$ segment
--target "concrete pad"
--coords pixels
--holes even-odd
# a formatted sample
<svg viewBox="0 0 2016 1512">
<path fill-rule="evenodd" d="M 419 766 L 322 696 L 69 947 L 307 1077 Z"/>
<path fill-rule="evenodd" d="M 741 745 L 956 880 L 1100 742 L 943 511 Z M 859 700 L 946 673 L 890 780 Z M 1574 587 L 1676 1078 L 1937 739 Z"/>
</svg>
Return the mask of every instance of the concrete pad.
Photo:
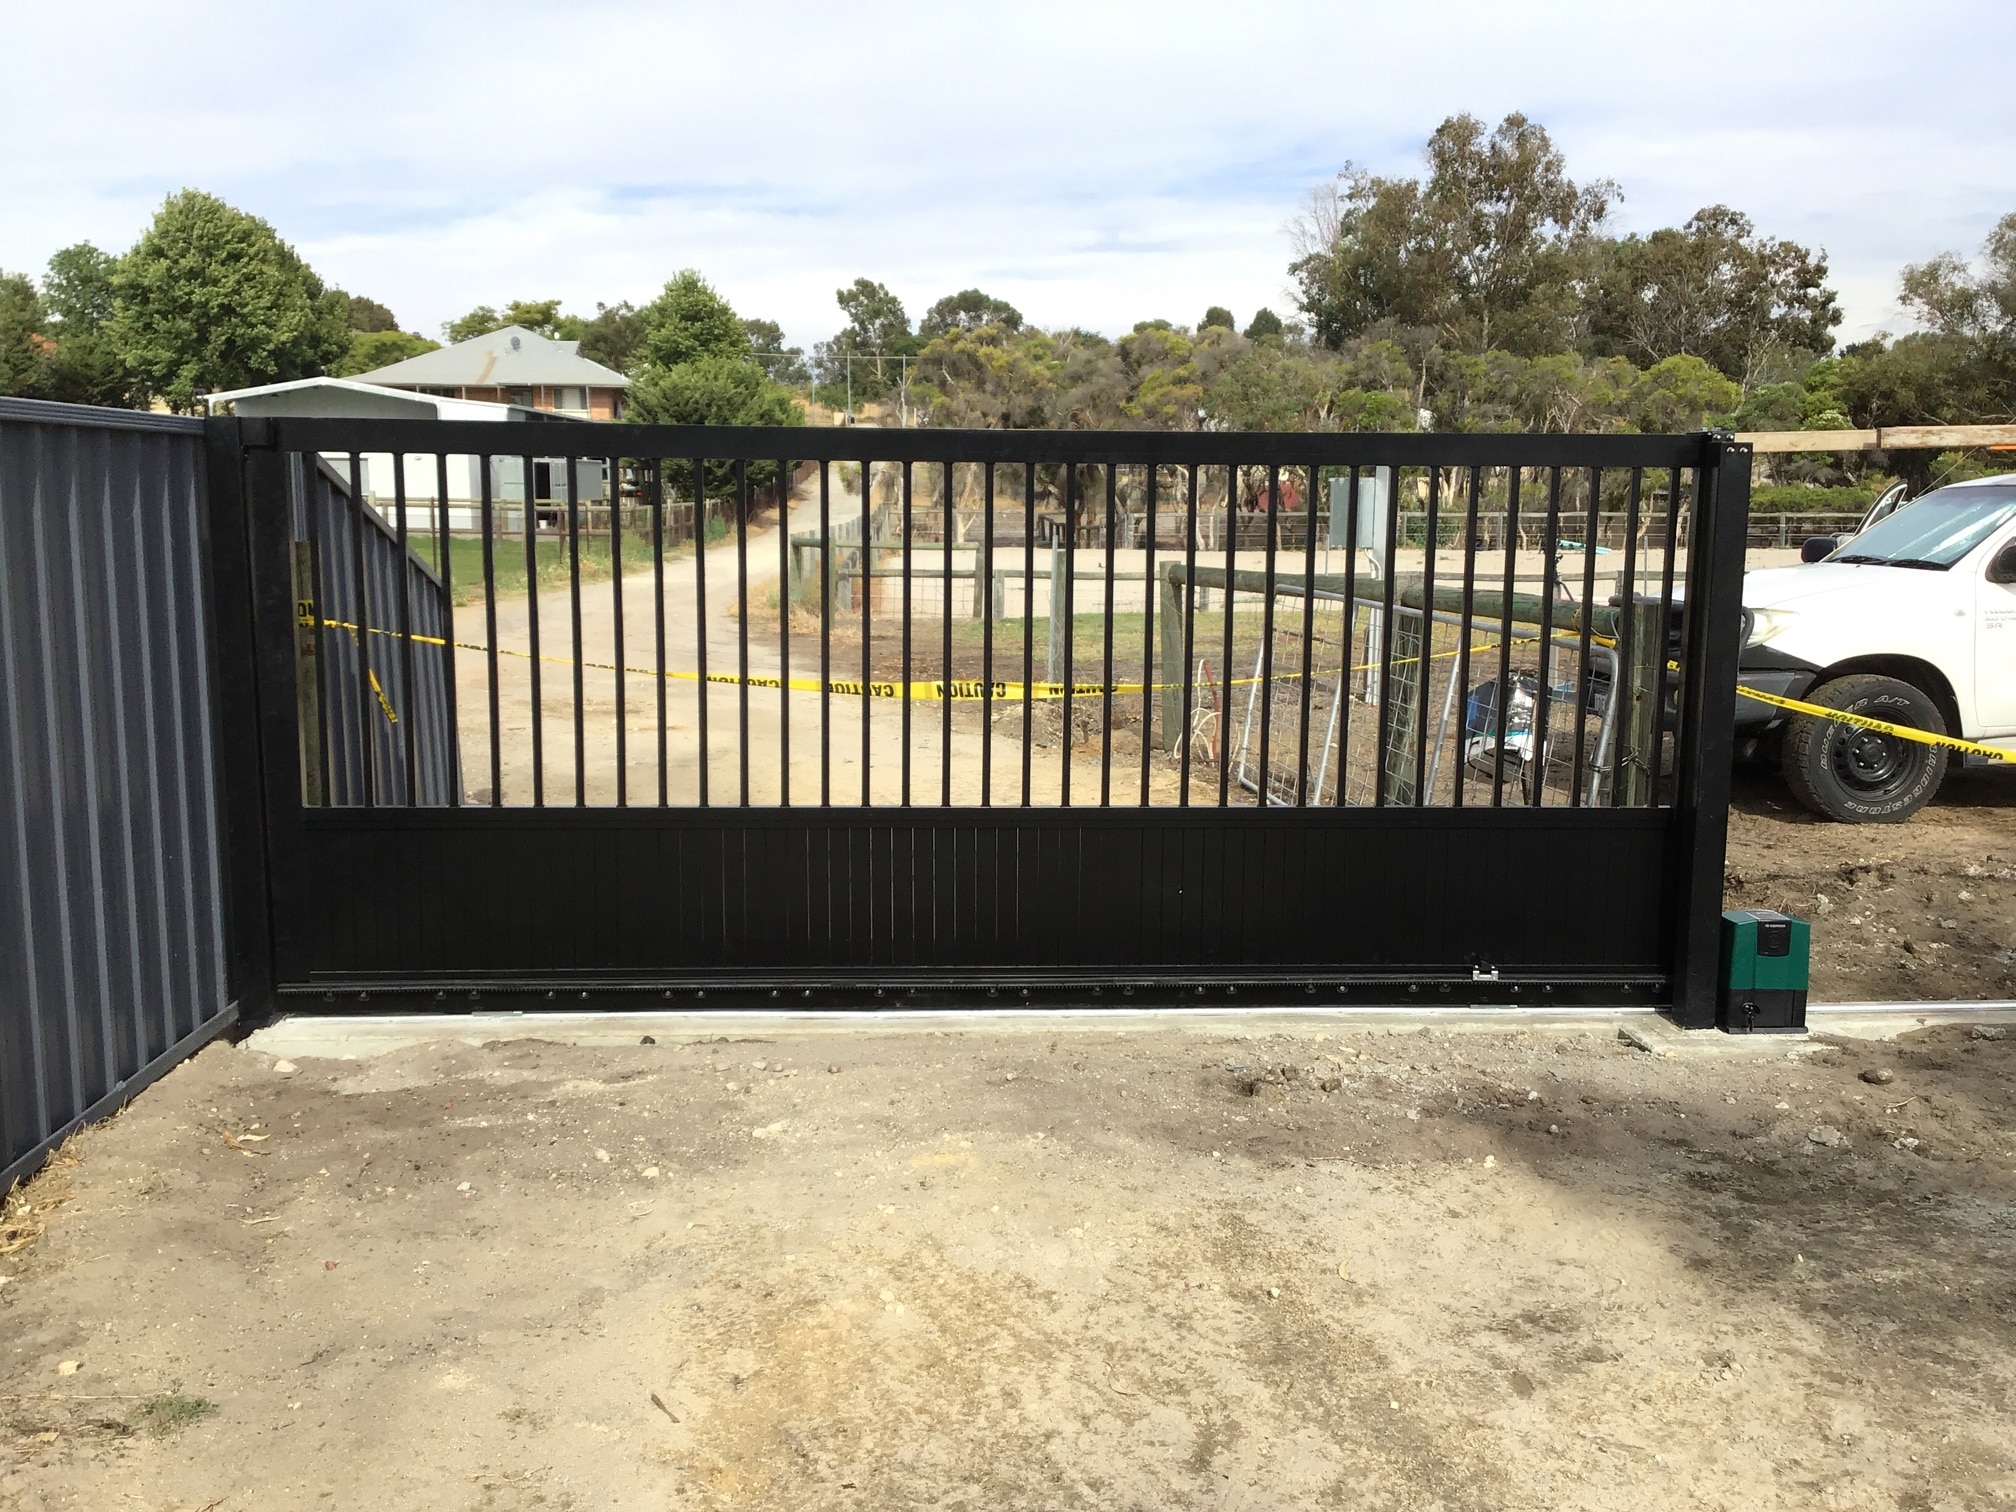
<svg viewBox="0 0 2016 1512">
<path fill-rule="evenodd" d="M 1816 1044 L 1808 1035 L 1736 1035 L 1682 1030 L 1650 1008 L 1416 1010 L 1384 1008 L 1260 1009 L 924 1010 L 731 1012 L 521 1013 L 344 1015 L 311 1013 L 284 1016 L 254 1031 L 245 1042 L 251 1050 L 284 1058 L 362 1059 L 430 1041 L 470 1044 L 532 1039 L 579 1046 L 635 1045 L 647 1035 L 661 1043 L 762 1038 L 779 1034 L 847 1037 L 936 1034 L 1024 1035 L 1185 1033 L 1212 1037 L 1432 1032 L 1620 1035 L 1654 1055 L 1782 1056 Z M 1883 1040 L 1937 1023 L 2016 1023 L 2016 1002 L 1939 1004 L 1854 1004 L 1810 1009 L 1809 1028 L 1818 1034 Z"/>
</svg>

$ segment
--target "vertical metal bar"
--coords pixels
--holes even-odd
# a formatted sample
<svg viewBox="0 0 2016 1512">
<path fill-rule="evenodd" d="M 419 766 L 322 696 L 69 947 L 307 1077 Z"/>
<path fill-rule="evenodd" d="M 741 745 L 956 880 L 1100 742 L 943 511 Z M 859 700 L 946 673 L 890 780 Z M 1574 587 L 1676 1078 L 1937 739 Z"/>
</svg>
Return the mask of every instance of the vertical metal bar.
<svg viewBox="0 0 2016 1512">
<path fill-rule="evenodd" d="M 710 805 L 711 748 L 709 730 L 708 631 L 706 607 L 706 568 L 708 543 L 707 496 L 704 458 L 696 457 L 691 461 L 694 500 L 695 582 L 694 612 L 695 616 L 697 728 L 698 757 L 697 772 L 697 805 L 704 808 Z"/>
<path fill-rule="evenodd" d="M 448 747 L 446 766 L 449 806 L 460 807 L 463 800 L 460 749 L 452 555 L 452 524 L 449 511 L 447 453 L 437 453 L 438 560 L 441 582 L 443 675 Z"/>
<path fill-rule="evenodd" d="M 1454 767 L 1455 783 L 1452 806 L 1462 807 L 1468 778 L 1467 746 L 1470 667 L 1471 663 L 1477 536 L 1481 491 L 1481 467 L 1474 465 L 1469 468 L 1469 485 L 1465 521 L 1464 566 L 1457 674 L 1457 705 L 1461 712 L 1458 722 L 1458 745 Z"/>
<path fill-rule="evenodd" d="M 1026 461 L 1023 465 L 1024 494 L 1023 647 L 1022 670 L 1021 807 L 1028 808 L 1032 801 L 1033 707 L 1033 646 L 1035 465 Z M 1054 603 L 1048 613 L 1056 613 Z"/>
<path fill-rule="evenodd" d="M 1518 539 L 1518 514 L 1523 468 L 1516 465 L 1507 468 L 1508 487 L 1504 537 L 1505 564 L 1502 579 L 1502 595 L 1498 671 L 1499 696 L 1496 740 L 1494 746 L 1492 807 L 1502 807 L 1504 766 L 1510 709 L 1511 652 L 1513 637 L 1513 601 L 1516 579 L 1516 563 Z"/>
<path fill-rule="evenodd" d="M 1260 725 L 1257 804 L 1264 808 L 1268 804 L 1271 779 L 1271 719 L 1273 704 L 1273 640 L 1277 566 L 1279 503 L 1277 465 L 1269 463 L 1266 470 L 1265 495 L 1265 556 L 1262 636 L 1258 695 L 1260 706 Z"/>
<path fill-rule="evenodd" d="M 1633 732 L 1639 727 L 1630 716 L 1639 688 L 1623 686 L 1632 681 L 1636 632 L 1637 564 L 1636 537 L 1640 515 L 1643 469 L 1635 466 L 1629 472 L 1626 519 L 1623 550 L 1625 559 L 1621 579 L 1620 603 L 1616 625 L 1619 685 L 1613 688 L 1612 698 L 1628 700 L 1617 707 L 1617 738 L 1613 745 L 1614 773 L 1609 795 L 1610 807 L 1627 806 L 1634 784 L 1627 779 L 1627 763 L 1642 759 L 1642 752 L 1633 744 Z"/>
<path fill-rule="evenodd" d="M 752 609 L 748 591 L 748 534 L 749 496 L 746 458 L 737 457 L 734 462 L 737 560 L 738 723 L 739 805 L 745 808 L 750 805 L 749 760 L 750 706 L 749 699 L 749 644 L 748 627 Z"/>
<path fill-rule="evenodd" d="M 1062 620 L 1063 665 L 1062 669 L 1060 807 L 1070 807 L 1072 747 L 1072 711 L 1075 675 L 1075 560 L 1077 525 L 1077 465 L 1068 462 L 1065 467 L 1065 550 L 1064 583 L 1065 604 Z M 1052 604 L 1052 645 L 1057 644 L 1057 610 Z"/>
<path fill-rule="evenodd" d="M 1416 717 L 1416 760 L 1414 788 L 1416 806 L 1428 806 L 1433 796 L 1427 791 L 1427 767 L 1435 645 L 1435 571 L 1438 540 L 1441 467 L 1437 465 L 1428 469 L 1428 489 L 1424 525 L 1424 563 L 1422 585 L 1421 658 L 1418 681 L 1419 701 Z M 1398 478 L 1396 467 L 1393 501 L 1397 510 Z"/>
<path fill-rule="evenodd" d="M 1397 469 L 1390 474 L 1386 501 L 1386 524 L 1382 566 L 1384 578 L 1379 643 L 1379 700 L 1375 724 L 1375 756 L 1374 807 L 1386 807 L 1391 770 L 1393 651 L 1398 638 L 1396 617 L 1398 525 L 1399 509 Z M 1375 487 L 1379 472 L 1375 465 L 1373 476 Z"/>
<path fill-rule="evenodd" d="M 419 702 L 415 692 L 412 629 L 411 566 L 404 467 L 405 454 L 396 452 L 392 454 L 394 477 L 396 572 L 400 593 L 399 612 L 402 694 L 406 706 L 402 721 L 405 801 L 406 807 L 416 807 L 418 802 L 416 715 Z"/>
<path fill-rule="evenodd" d="M 651 515 L 654 611 L 655 695 L 657 766 L 657 802 L 661 809 L 669 804 L 669 777 L 667 716 L 669 678 L 666 662 L 666 626 L 664 564 L 663 458 L 651 457 L 645 479 Z"/>
<path fill-rule="evenodd" d="M 1197 464 L 1193 462 L 1186 467 L 1186 496 L 1184 570 L 1184 592 L 1180 746 L 1179 807 L 1189 807 L 1194 723 L 1194 692 L 1197 534 L 1198 530 Z"/>
<path fill-rule="evenodd" d="M 537 551 L 536 477 L 533 458 L 528 455 L 521 458 L 523 491 L 522 529 L 527 575 L 527 614 L 533 762 L 534 807 L 544 807 L 543 736 L 543 706 L 538 608 L 539 596 L 539 577 Z"/>
<path fill-rule="evenodd" d="M 316 681 L 316 704 L 320 781 L 320 807 L 331 805 L 331 763 L 329 733 L 329 664 L 327 632 L 323 610 L 325 579 L 321 562 L 321 542 L 324 525 L 324 502 L 328 491 L 311 458 L 300 458 L 294 465 L 301 468 L 305 481 L 311 580 L 309 586 L 316 658 L 321 672 Z"/>
<path fill-rule="evenodd" d="M 1529 801 L 1536 807 L 1543 806 L 1549 762 L 1550 721 L 1553 680 L 1551 669 L 1556 649 L 1553 642 L 1561 484 L 1561 469 L 1557 464 L 1549 470 L 1548 499 L 1542 545 L 1543 563 L 1542 612 L 1538 659 L 1538 690 L 1536 698 L 1535 725 L 1532 738 L 1536 774 Z"/>
<path fill-rule="evenodd" d="M 986 589 L 982 618 L 982 684 L 981 807 L 991 807 L 992 729 L 994 670 L 994 586 L 995 576 L 993 532 L 995 488 L 995 465 L 992 461 L 983 464 L 983 550 L 976 556 L 974 591 L 978 595 L 982 591 L 981 568 L 985 567 Z"/>
<path fill-rule="evenodd" d="M 1110 807 L 1111 796 L 1113 669 L 1113 619 L 1115 607 L 1115 541 L 1117 521 L 1117 465 L 1109 461 L 1105 466 L 1105 537 L 1102 610 L 1101 743 L 1100 807 Z"/>
<path fill-rule="evenodd" d="M 780 806 L 791 807 L 790 690 L 791 671 L 790 622 L 792 612 L 790 506 L 791 476 L 789 459 L 780 457 L 777 461 L 779 564 L 779 646 L 780 668 L 778 695 L 779 720 Z"/>
<path fill-rule="evenodd" d="M 831 807 L 831 655 L 832 601 L 837 585 L 837 575 L 833 569 L 830 511 L 830 461 L 823 459 L 819 462 L 820 612 L 820 803 L 822 807 Z"/>
<path fill-rule="evenodd" d="M 861 464 L 860 484 L 861 506 L 861 541 L 859 583 L 861 623 L 861 805 L 866 808 L 871 802 L 872 656 L 872 589 L 875 553 L 873 545 L 872 494 L 872 463 L 865 460 Z"/>
<path fill-rule="evenodd" d="M 1152 752 L 1155 748 L 1154 723 L 1160 683 L 1168 678 L 1168 668 L 1164 665 L 1158 678 L 1155 656 L 1155 607 L 1158 589 L 1155 569 L 1159 467 L 1150 462 L 1144 466 L 1147 545 L 1145 549 L 1142 588 L 1144 610 L 1142 672 L 1142 711 L 1140 803 L 1144 808 L 1150 804 Z"/>
<path fill-rule="evenodd" d="M 1338 775 L 1334 801 L 1337 808 L 1347 806 L 1350 765 L 1352 689 L 1359 671 L 1353 666 L 1357 580 L 1359 499 L 1361 475 L 1360 465 L 1352 464 L 1347 481 L 1346 518 L 1347 568 L 1345 575 L 1342 660 L 1343 675 L 1340 681 L 1338 720 Z M 1375 773 L 1378 754 L 1375 750 Z"/>
<path fill-rule="evenodd" d="M 486 455 L 477 459 L 481 470 L 480 493 L 480 514 L 482 534 L 482 567 L 485 611 L 487 694 L 489 725 L 491 807 L 502 806 L 501 753 L 501 723 L 495 568 L 495 518 L 492 477 L 496 458 Z"/>
<path fill-rule="evenodd" d="M 626 657 L 627 626 L 623 596 L 624 561 L 620 513 L 620 487 L 616 457 L 600 458 L 604 469 L 603 491 L 609 513 L 612 586 L 614 691 L 616 755 L 616 805 L 627 806 L 627 752 Z"/>
<path fill-rule="evenodd" d="M 1597 538 L 1600 528 L 1601 468 L 1589 468 L 1587 477 L 1588 499 L 1581 595 L 1577 617 L 1579 631 L 1574 768 L 1571 780 L 1570 807 L 1580 807 L 1582 803 L 1586 752 L 1586 724 L 1591 683 L 1589 670 L 1594 614 L 1594 591 Z M 1613 685 L 1610 696 L 1614 700 L 1618 691 Z"/>
<path fill-rule="evenodd" d="M 578 474 L 577 459 L 570 455 L 560 459 L 567 472 L 566 496 L 568 529 L 573 715 L 575 782 L 575 805 L 580 808 L 586 804 L 585 715 L 585 653 L 583 641 L 579 523 Z"/>
<path fill-rule="evenodd" d="M 912 698 L 911 694 L 913 635 L 913 497 L 914 469 L 911 460 L 902 462 L 901 515 L 901 703 L 900 804 L 907 809 L 912 804 Z"/>
<path fill-rule="evenodd" d="M 1669 470 L 1668 499 L 1666 514 L 1666 538 L 1661 580 L 1659 625 L 1662 641 L 1654 742 L 1653 788 L 1652 801 L 1658 804 L 1660 787 L 1666 774 L 1664 765 L 1665 687 L 1667 654 L 1666 649 L 1672 633 L 1672 599 L 1683 474 L 1681 468 L 1675 467 Z M 1678 754 L 1676 729 L 1676 767 Z"/>
<path fill-rule="evenodd" d="M 942 573 L 941 748 L 941 806 L 951 806 L 953 685 L 952 638 L 954 480 L 953 463 L 948 460 L 942 464 L 943 502 L 941 536 L 943 567 Z M 976 553 L 973 582 L 974 593 L 980 592 L 979 561 Z"/>
<path fill-rule="evenodd" d="M 375 704 L 369 643 L 370 629 L 368 578 L 365 547 L 367 505 L 361 487 L 361 457 L 355 450 L 349 454 L 349 466 L 352 563 L 355 588 L 352 609 L 357 656 L 357 699 L 360 722 L 359 759 L 361 767 L 361 787 L 365 807 L 377 806 L 375 722 L 379 714 Z"/>
<path fill-rule="evenodd" d="M 1704 437 L 1686 566 L 1679 749 L 1675 768 L 1673 871 L 1667 895 L 1675 897 L 1671 995 L 1674 1014 L 1683 1026 L 1705 1028 L 1714 1023 L 1738 666 L 1741 648 L 1739 608 L 1743 584 L 1750 490 L 1751 449 L 1724 434 Z"/>
<path fill-rule="evenodd" d="M 1219 780 L 1218 807 L 1228 807 L 1230 800 L 1230 760 L 1229 719 L 1233 683 L 1234 623 L 1237 541 L 1236 498 L 1239 470 L 1235 464 L 1226 467 L 1226 490 L 1225 497 L 1226 565 L 1223 601 L 1224 615 L 1222 641 L 1223 645 L 1219 683 L 1218 752 Z"/>
<path fill-rule="evenodd" d="M 1314 634 L 1316 508 L 1320 471 L 1313 465 L 1308 468 L 1306 487 L 1303 590 L 1302 659 L 1302 682 L 1299 719 L 1296 792 L 1295 805 L 1304 808 L 1308 802 L 1309 728 L 1315 677 Z"/>
</svg>

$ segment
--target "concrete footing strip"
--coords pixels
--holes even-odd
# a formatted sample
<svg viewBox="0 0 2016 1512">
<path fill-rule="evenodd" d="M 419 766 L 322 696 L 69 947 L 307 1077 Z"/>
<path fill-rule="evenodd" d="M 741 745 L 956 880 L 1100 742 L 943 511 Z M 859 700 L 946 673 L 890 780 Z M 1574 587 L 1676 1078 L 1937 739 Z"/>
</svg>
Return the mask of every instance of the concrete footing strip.
<svg viewBox="0 0 2016 1512">
<path fill-rule="evenodd" d="M 708 1040 L 944 1033 L 1016 1035 L 1179 1032 L 1210 1036 L 1298 1035 L 1396 1032 L 1620 1034 L 1654 1053 L 1684 1047 L 1690 1053 L 1791 1053 L 1811 1039 L 1785 1035 L 1744 1036 L 1678 1029 L 1654 1010 L 1637 1008 L 1408 1010 L 1387 1008 L 1253 1009 L 919 1010 L 829 1011 L 292 1015 L 272 1021 L 247 1037 L 248 1048 L 278 1057 L 360 1059 L 428 1042 L 482 1043 L 532 1039 L 582 1046 L 638 1044 L 646 1035 L 660 1043 Z M 1881 1039 L 1942 1023 L 2016 1023 L 2016 1000 L 1957 1003 L 1875 1003 L 1810 1007 L 1809 1028 L 1814 1034 Z"/>
</svg>

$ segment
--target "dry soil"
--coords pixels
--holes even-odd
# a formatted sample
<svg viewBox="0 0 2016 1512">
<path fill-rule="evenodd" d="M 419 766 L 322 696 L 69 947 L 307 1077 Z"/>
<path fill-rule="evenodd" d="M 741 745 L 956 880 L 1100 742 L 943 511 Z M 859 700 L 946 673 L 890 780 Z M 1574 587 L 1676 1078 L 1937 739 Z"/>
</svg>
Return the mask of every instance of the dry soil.
<svg viewBox="0 0 2016 1512">
<path fill-rule="evenodd" d="M 1764 1041 L 1659 1059 L 1594 1026 L 1570 1032 L 1314 1030 L 1246 1035 L 1169 1026 L 1148 1031 L 871 1031 L 585 1048 L 522 1040 L 284 1066 L 246 1046 L 215 1045 L 74 1147 L 25 1193 L 47 1233 L 0 1263 L 0 1509 L 142 1509 L 1027 1508 L 1992 1508 L 2016 1500 L 2016 1041 L 1945 1026 L 1885 1044 Z"/>
</svg>

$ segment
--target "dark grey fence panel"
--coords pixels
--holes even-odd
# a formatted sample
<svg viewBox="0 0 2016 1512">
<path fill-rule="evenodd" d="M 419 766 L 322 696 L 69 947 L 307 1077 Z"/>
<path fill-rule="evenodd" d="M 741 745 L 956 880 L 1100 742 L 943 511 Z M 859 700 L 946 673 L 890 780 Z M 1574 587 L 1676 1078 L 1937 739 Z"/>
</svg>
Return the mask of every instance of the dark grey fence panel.
<svg viewBox="0 0 2016 1512">
<path fill-rule="evenodd" d="M 202 532 L 203 432 L 200 421 L 0 399 L 0 1189 L 28 1170 L 79 1121 L 108 1111 L 235 1018 L 227 987 L 211 664 Z"/>
<path fill-rule="evenodd" d="M 322 458 L 292 457 L 294 540 L 312 547 L 304 579 L 320 577 L 310 601 L 320 609 L 319 690 L 313 715 L 327 730 L 324 800 L 330 804 L 445 805 L 459 798 L 459 766 L 446 677 L 446 608 L 441 579 L 418 553 L 434 541 L 436 524 L 431 500 L 408 507 L 408 547 L 402 552 L 395 525 L 369 504 L 355 501 L 345 469 Z M 408 788 L 409 754 L 414 782 Z"/>
</svg>

